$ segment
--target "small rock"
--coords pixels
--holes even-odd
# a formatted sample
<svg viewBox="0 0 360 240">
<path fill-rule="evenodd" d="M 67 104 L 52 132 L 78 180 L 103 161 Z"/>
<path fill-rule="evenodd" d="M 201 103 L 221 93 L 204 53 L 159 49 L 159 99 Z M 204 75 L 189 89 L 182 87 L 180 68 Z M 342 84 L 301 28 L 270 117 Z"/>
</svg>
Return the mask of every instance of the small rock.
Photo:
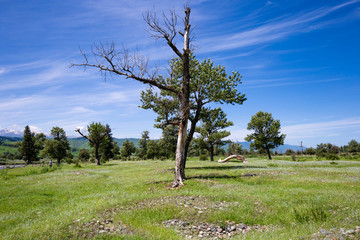
<svg viewBox="0 0 360 240">
<path fill-rule="evenodd" d="M 101 230 L 97 233 L 102 234 L 107 232 L 105 230 Z"/>
<path fill-rule="evenodd" d="M 236 227 L 235 226 L 231 226 L 230 230 L 233 231 L 237 230 L 236 229 Z"/>
</svg>

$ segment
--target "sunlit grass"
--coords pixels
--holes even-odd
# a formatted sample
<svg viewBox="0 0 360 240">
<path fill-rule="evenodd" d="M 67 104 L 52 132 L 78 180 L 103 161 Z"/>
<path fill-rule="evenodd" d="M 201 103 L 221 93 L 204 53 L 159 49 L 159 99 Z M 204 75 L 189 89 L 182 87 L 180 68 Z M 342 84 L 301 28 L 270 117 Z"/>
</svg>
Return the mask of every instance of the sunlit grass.
<svg viewBox="0 0 360 240">
<path fill-rule="evenodd" d="M 252 157 L 247 164 L 233 162 L 221 164 L 214 162 L 191 160 L 187 163 L 187 185 L 175 190 L 167 188 L 173 177 L 174 161 L 139 161 L 127 162 L 113 161 L 102 166 L 83 164 L 81 168 L 75 168 L 72 164 L 54 168 L 35 166 L 0 171 L 0 239 L 60 239 L 79 238 L 78 232 L 68 230 L 75 222 L 86 223 L 94 218 L 101 219 L 106 211 L 113 208 L 120 209 L 112 213 L 111 218 L 115 221 L 122 222 L 132 230 L 132 234 L 127 236 L 109 235 L 94 235 L 99 239 L 183 239 L 184 237 L 171 228 L 167 228 L 162 225 L 163 221 L 174 218 L 185 219 L 190 222 L 204 222 L 219 223 L 227 221 L 242 222 L 249 225 L 264 225 L 269 227 L 268 232 L 252 232 L 235 237 L 241 239 L 294 239 L 302 237 L 308 238 L 321 227 L 325 229 L 336 228 L 354 229 L 360 223 L 360 162 L 352 161 L 341 161 L 333 165 L 330 161 L 316 161 L 296 162 L 284 160 L 270 161 Z M 193 206 L 185 207 L 174 204 L 180 196 L 191 196 L 198 197 L 200 206 L 207 208 L 201 214 Z M 232 204 L 223 209 L 211 208 L 222 201 Z M 164 197 L 170 197 L 172 201 L 160 202 Z"/>
</svg>

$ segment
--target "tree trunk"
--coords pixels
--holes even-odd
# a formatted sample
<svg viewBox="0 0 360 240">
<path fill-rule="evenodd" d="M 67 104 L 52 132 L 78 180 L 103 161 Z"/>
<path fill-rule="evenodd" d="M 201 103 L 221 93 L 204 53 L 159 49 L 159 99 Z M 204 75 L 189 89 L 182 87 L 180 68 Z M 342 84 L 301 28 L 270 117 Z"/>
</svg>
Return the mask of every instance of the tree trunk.
<svg viewBox="0 0 360 240">
<path fill-rule="evenodd" d="M 175 173 L 174 180 L 171 187 L 176 187 L 183 184 L 185 177 L 185 150 L 187 134 L 187 125 L 190 113 L 190 78 L 189 61 L 190 50 L 189 46 L 190 40 L 189 36 L 190 34 L 190 26 L 189 21 L 190 13 L 190 9 L 188 6 L 185 11 L 186 15 L 184 21 L 185 26 L 184 33 L 184 47 L 182 56 L 183 70 L 182 88 L 179 94 L 180 101 L 181 105 L 181 121 L 179 125 L 179 131 L 177 143 L 175 162 Z"/>
<path fill-rule="evenodd" d="M 190 129 L 186 139 L 185 150 L 185 155 L 183 163 L 183 167 L 185 170 L 187 157 L 189 146 L 190 148 L 190 144 L 193 138 L 193 136 L 195 132 L 196 125 L 200 118 L 201 109 L 203 105 L 202 102 L 199 101 L 197 104 L 197 109 L 194 118 L 192 119 Z M 183 177 L 183 179 L 185 179 L 185 175 L 181 177 Z"/>
<path fill-rule="evenodd" d="M 185 156 L 185 146 L 187 130 L 187 121 L 182 120 L 180 126 L 178 136 L 176 152 L 175 163 L 175 175 L 174 180 L 172 184 L 172 187 L 176 187 L 180 185 L 183 185 L 183 183 L 185 176 L 184 162 Z"/>
<path fill-rule="evenodd" d="M 98 154 L 99 146 L 96 144 L 94 144 L 94 152 L 95 156 L 93 157 L 95 157 L 95 161 L 96 165 L 101 165 L 99 157 L 99 152 Z"/>
<path fill-rule="evenodd" d="M 269 161 L 270 160 L 272 160 L 269 148 L 267 146 L 266 149 Z"/>
<path fill-rule="evenodd" d="M 57 158 L 57 164 L 60 165 L 61 163 L 61 158 Z"/>
<path fill-rule="evenodd" d="M 210 158 L 213 163 L 214 160 L 214 147 L 212 144 L 210 147 Z"/>
</svg>

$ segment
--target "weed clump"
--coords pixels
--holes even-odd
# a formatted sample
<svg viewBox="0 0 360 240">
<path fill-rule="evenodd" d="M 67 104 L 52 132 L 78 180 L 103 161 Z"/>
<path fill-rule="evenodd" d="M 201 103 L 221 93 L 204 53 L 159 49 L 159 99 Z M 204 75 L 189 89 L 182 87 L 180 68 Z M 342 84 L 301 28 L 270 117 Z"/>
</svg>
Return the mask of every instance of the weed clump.
<svg viewBox="0 0 360 240">
<path fill-rule="evenodd" d="M 311 204 L 309 207 L 293 209 L 294 213 L 295 220 L 300 223 L 315 222 L 322 222 L 326 221 L 327 217 L 327 214 L 323 207 L 314 203 L 311 203 Z"/>
</svg>

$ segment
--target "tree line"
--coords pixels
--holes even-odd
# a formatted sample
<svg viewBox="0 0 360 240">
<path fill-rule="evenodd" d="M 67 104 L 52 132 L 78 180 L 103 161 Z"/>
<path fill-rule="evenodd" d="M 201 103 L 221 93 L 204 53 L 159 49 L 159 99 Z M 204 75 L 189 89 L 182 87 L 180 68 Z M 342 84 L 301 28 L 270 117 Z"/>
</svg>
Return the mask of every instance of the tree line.
<svg viewBox="0 0 360 240">
<path fill-rule="evenodd" d="M 47 138 L 43 133 L 34 134 L 27 125 L 25 128 L 22 142 L 15 143 L 19 153 L 13 154 L 7 152 L 3 153 L 0 158 L 11 159 L 22 159 L 28 164 L 37 162 L 41 159 L 46 157 L 54 160 L 59 164 L 63 162 L 73 162 L 76 160 L 84 162 L 92 161 L 99 165 L 112 159 L 117 160 L 122 160 L 175 159 L 175 154 L 177 138 L 177 131 L 176 126 L 167 126 L 163 128 L 162 135 L 159 140 L 150 139 L 148 131 L 143 131 L 137 145 L 126 139 L 120 147 L 113 139 L 110 125 L 93 122 L 87 126 L 87 136 L 79 130 L 75 130 L 83 137 L 87 139 L 90 149 L 80 149 L 77 157 L 75 158 L 70 149 L 70 145 L 64 130 L 59 127 L 53 127 L 51 131 L 51 137 Z M 221 115 L 222 123 L 228 123 L 219 128 L 213 127 L 209 127 L 209 123 L 218 126 L 216 119 L 209 118 L 209 122 L 202 123 L 196 130 L 197 135 L 189 146 L 188 152 L 188 156 L 193 157 L 199 157 L 200 160 L 214 160 L 214 156 L 245 155 L 249 156 L 264 155 L 282 155 L 296 156 L 305 155 L 313 155 L 320 159 L 336 160 L 343 156 L 357 156 L 360 152 L 360 144 L 356 140 L 352 140 L 346 145 L 339 147 L 330 143 L 324 143 L 318 144 L 316 148 L 306 148 L 304 151 L 287 149 L 284 154 L 271 150 L 274 146 L 274 141 L 264 144 L 259 144 L 260 140 L 266 137 L 262 135 L 250 144 L 250 150 L 245 149 L 238 143 L 223 139 L 231 133 L 222 129 L 226 126 L 231 126 L 232 122 L 226 120 L 226 114 Z M 260 124 L 258 116 L 267 117 L 263 118 L 264 122 L 269 123 L 269 119 L 277 125 L 279 121 L 272 119 L 271 114 L 260 112 L 253 116 L 249 123 L 248 128 L 254 127 L 254 122 L 264 127 L 272 125 Z M 266 129 L 258 129 L 253 133 L 247 136 L 248 139 L 256 137 L 254 134 L 264 133 Z M 1 141 L 0 143 L 4 146 L 10 145 Z M 278 139 L 285 136 L 277 134 Z M 227 145 L 226 150 L 223 145 Z M 212 129 L 215 131 L 208 131 Z"/>
</svg>

